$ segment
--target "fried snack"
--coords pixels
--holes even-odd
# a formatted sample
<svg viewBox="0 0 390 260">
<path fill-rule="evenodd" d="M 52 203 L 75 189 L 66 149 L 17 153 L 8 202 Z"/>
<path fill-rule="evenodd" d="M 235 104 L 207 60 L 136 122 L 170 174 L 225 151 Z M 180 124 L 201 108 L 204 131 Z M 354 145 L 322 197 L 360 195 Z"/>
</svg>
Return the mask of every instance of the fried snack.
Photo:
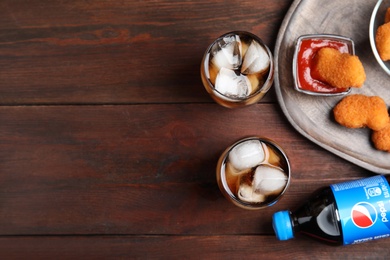
<svg viewBox="0 0 390 260">
<path fill-rule="evenodd" d="M 378 131 L 384 128 L 389 122 L 389 116 L 386 105 L 383 99 L 377 96 L 371 96 L 371 97 L 359 94 L 353 94 L 355 95 L 350 95 L 344 98 L 334 107 L 333 111 L 335 119 L 339 124 L 349 128 L 356 128 L 367 127 L 373 130 Z"/>
<path fill-rule="evenodd" d="M 387 126 L 382 129 L 378 131 L 374 131 L 372 134 L 371 138 L 373 143 L 374 143 L 375 148 L 379 150 L 390 152 L 390 123 L 388 123 Z"/>
<path fill-rule="evenodd" d="M 319 50 L 315 56 L 313 60 L 314 67 L 312 74 L 313 77 L 319 80 L 327 83 L 334 87 L 341 88 L 346 88 L 353 87 L 360 88 L 363 84 L 366 78 L 365 70 L 361 62 L 357 56 L 346 53 L 342 53 L 336 49 L 328 47 L 324 47 Z"/>
<path fill-rule="evenodd" d="M 390 22 L 390 7 L 389 7 L 386 12 L 385 17 L 385 23 L 386 23 Z"/>
<path fill-rule="evenodd" d="M 380 57 L 383 61 L 387 61 L 390 60 L 390 22 L 388 22 L 378 27 L 375 40 L 376 40 L 376 46 Z"/>
</svg>

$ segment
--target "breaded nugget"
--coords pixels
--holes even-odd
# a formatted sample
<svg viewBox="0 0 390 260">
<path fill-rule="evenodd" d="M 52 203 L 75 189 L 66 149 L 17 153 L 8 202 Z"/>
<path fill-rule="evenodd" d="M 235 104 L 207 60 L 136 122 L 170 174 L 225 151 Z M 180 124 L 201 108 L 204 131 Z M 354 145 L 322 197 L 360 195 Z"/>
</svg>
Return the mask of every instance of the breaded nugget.
<svg viewBox="0 0 390 260">
<path fill-rule="evenodd" d="M 361 62 L 357 56 L 346 53 L 342 53 L 334 48 L 326 47 L 320 49 L 315 56 L 313 60 L 314 69 L 312 76 L 319 80 L 327 83 L 334 87 L 341 88 L 356 87 L 358 88 L 362 86 L 366 78 L 365 70 Z"/>
<path fill-rule="evenodd" d="M 344 98 L 334 107 L 333 111 L 335 119 L 338 123 L 346 127 L 351 128 L 356 128 L 367 127 L 373 130 L 380 130 L 386 126 L 389 122 L 389 116 L 386 105 L 382 98 L 375 96 L 371 96 L 371 97 L 359 94 L 353 94 L 355 95 L 350 95 Z"/>
<path fill-rule="evenodd" d="M 387 61 L 390 60 L 390 22 L 388 22 L 378 27 L 375 40 L 376 40 L 376 45 L 378 52 L 380 56 L 383 61 Z"/>
<path fill-rule="evenodd" d="M 388 110 L 386 104 L 383 99 L 377 96 L 371 96 L 373 97 L 369 97 L 370 103 L 370 111 L 367 126 L 373 130 L 380 130 L 384 128 L 389 122 L 389 115 Z"/>
<path fill-rule="evenodd" d="M 389 7 L 386 12 L 385 19 L 385 23 L 386 23 L 390 22 L 390 7 Z"/>
<path fill-rule="evenodd" d="M 373 142 L 376 149 L 384 151 L 390 152 L 390 123 L 388 123 L 387 126 L 382 129 L 378 131 L 374 131 L 372 134 L 371 138 Z"/>
</svg>

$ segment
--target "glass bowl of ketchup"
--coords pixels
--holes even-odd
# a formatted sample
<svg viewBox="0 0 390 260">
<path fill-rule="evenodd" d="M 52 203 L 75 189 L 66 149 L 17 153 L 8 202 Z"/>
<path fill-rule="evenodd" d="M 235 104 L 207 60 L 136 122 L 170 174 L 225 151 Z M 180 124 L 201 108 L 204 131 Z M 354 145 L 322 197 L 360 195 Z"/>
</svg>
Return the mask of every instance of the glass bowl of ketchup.
<svg viewBox="0 0 390 260">
<path fill-rule="evenodd" d="M 313 35 L 302 35 L 297 40 L 293 60 L 293 73 L 295 89 L 300 92 L 311 95 L 324 96 L 331 96 L 344 95 L 349 93 L 351 89 L 349 88 L 337 88 L 330 85 L 313 77 L 311 72 L 313 67 L 312 61 L 318 50 L 324 47 L 329 47 L 334 48 L 343 53 L 348 53 L 355 56 L 355 49 L 353 40 L 349 38 L 337 35 L 323 34 L 315 34 Z"/>
</svg>

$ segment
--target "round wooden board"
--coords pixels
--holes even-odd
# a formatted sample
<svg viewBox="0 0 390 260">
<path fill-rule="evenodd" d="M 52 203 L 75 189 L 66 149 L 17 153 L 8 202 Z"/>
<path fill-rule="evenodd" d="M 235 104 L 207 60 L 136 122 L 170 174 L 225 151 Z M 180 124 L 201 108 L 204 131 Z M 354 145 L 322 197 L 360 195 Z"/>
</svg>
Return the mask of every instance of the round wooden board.
<svg viewBox="0 0 390 260">
<path fill-rule="evenodd" d="M 277 97 L 284 114 L 295 129 L 310 140 L 333 153 L 372 172 L 382 174 L 390 174 L 390 153 L 376 150 L 371 141 L 371 130 L 366 128 L 358 129 L 349 129 L 341 126 L 334 121 L 332 109 L 343 97 L 319 97 L 303 94 L 294 90 L 292 70 L 292 61 L 295 48 L 295 43 L 298 37 L 305 34 L 335 34 L 348 37 L 354 40 L 356 52 L 363 64 L 367 77 L 363 87 L 359 89 L 352 89 L 351 94 L 377 95 L 384 99 L 386 104 L 390 105 L 390 78 L 382 69 L 376 61 L 370 46 L 369 37 L 369 25 L 371 14 L 377 1 L 371 0 L 366 1 L 352 0 L 341 1 L 333 0 L 329 1 L 311 0 L 295 0 L 291 6 L 281 26 L 275 47 L 275 88 Z"/>
</svg>

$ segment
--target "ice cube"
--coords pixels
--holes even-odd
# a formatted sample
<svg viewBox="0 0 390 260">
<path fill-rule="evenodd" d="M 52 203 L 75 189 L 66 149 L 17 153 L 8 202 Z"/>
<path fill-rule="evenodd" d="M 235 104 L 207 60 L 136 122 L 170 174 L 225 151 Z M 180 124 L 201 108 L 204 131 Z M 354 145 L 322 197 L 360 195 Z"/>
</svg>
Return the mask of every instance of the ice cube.
<svg viewBox="0 0 390 260">
<path fill-rule="evenodd" d="M 264 195 L 277 195 L 282 192 L 287 183 L 288 178 L 284 172 L 279 168 L 274 167 L 267 165 L 261 165 L 256 168 L 253 180 L 253 185 L 254 189 Z"/>
<path fill-rule="evenodd" d="M 221 68 L 217 67 L 218 66 L 212 63 L 209 63 L 209 66 L 207 72 L 206 70 L 206 75 L 209 79 L 211 83 L 212 83 L 214 87 L 215 86 L 216 78 L 220 69 Z"/>
<path fill-rule="evenodd" d="M 211 51 L 213 55 L 211 62 L 219 69 L 224 68 L 233 69 L 238 69 L 242 62 L 242 57 L 241 53 L 242 49 L 242 45 L 240 39 L 238 35 L 228 35 L 223 38 L 216 43 L 213 47 Z"/>
<path fill-rule="evenodd" d="M 215 89 L 222 94 L 228 97 L 235 98 L 244 98 L 251 94 L 252 89 L 251 84 L 249 80 L 246 76 L 241 74 L 237 75 L 235 71 L 226 68 L 222 68 L 217 75 L 215 85 Z"/>
<path fill-rule="evenodd" d="M 245 74 L 252 74 L 257 73 L 264 72 L 269 68 L 270 64 L 270 58 L 265 48 L 261 46 L 258 42 L 254 41 L 253 40 L 246 52 L 242 62 L 241 72 Z"/>
<path fill-rule="evenodd" d="M 233 176 L 237 176 L 246 174 L 253 170 L 250 168 L 248 168 L 241 170 L 236 169 L 230 161 L 228 161 L 225 168 L 226 176 L 230 176 L 229 175 Z"/>
<path fill-rule="evenodd" d="M 241 143 L 236 146 L 230 151 L 228 159 L 234 168 L 238 170 L 238 172 L 249 168 L 253 168 L 261 164 L 265 159 L 265 153 L 262 144 L 259 140 L 248 140 Z"/>
<path fill-rule="evenodd" d="M 247 184 L 241 184 L 238 191 L 238 198 L 243 201 L 250 203 L 259 203 L 265 201 L 265 196 L 253 190 L 252 186 L 251 186 Z"/>
</svg>

